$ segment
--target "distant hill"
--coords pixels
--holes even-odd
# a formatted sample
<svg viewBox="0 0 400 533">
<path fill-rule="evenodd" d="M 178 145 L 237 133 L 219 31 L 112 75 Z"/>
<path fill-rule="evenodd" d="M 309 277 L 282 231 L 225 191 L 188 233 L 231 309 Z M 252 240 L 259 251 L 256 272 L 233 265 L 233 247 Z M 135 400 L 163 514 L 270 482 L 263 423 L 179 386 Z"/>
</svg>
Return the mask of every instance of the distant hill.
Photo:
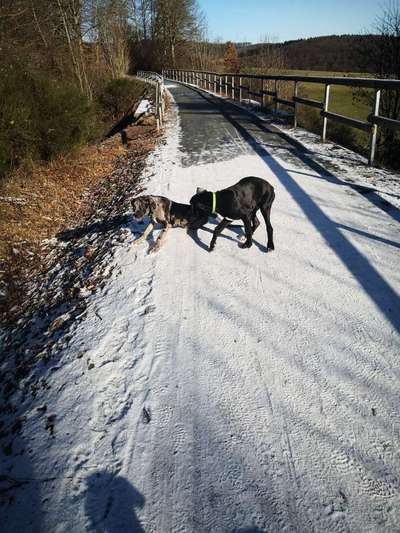
<svg viewBox="0 0 400 533">
<path fill-rule="evenodd" d="M 372 66 L 367 63 L 364 58 L 360 58 L 360 52 L 371 40 L 378 40 L 380 37 L 376 35 L 333 35 L 327 36 L 308 38 L 267 45 L 260 43 L 238 48 L 239 55 L 242 60 L 242 63 L 248 66 L 257 66 L 258 58 L 263 47 L 268 46 L 281 49 L 284 55 L 286 68 L 300 70 L 317 70 L 351 72 L 372 72 Z"/>
</svg>

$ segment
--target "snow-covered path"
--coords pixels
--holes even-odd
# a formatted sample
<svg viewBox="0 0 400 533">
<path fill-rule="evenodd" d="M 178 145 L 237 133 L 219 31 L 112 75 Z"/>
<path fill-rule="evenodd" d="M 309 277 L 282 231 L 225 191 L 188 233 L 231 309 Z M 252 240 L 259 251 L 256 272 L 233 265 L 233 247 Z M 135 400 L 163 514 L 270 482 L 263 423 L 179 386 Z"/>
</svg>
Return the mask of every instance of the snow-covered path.
<svg viewBox="0 0 400 533">
<path fill-rule="evenodd" d="M 207 250 L 213 226 L 212 222 L 193 239 L 182 230 L 172 230 L 158 255 L 147 255 L 148 243 L 133 248 L 131 233 L 117 250 L 114 259 L 118 267 L 103 290 L 93 297 L 87 314 L 60 356 L 59 368 L 48 378 L 49 388 L 40 393 L 23 432 L 29 446 L 31 478 L 48 480 L 24 486 L 7 511 L 8 531 L 194 533 L 350 531 L 355 532 L 400 532 L 400 362 L 400 238 L 398 221 L 328 172 L 319 172 L 278 133 L 259 129 L 247 114 L 229 109 L 222 111 L 194 91 L 171 84 L 170 89 L 178 104 L 181 122 L 170 125 L 166 143 L 158 149 L 149 166 L 147 190 L 186 203 L 199 185 L 217 191 L 248 175 L 260 176 L 275 185 L 276 197 L 272 213 L 276 252 L 265 254 L 266 233 L 263 221 L 256 233 L 254 246 L 248 250 L 238 248 L 239 226 L 225 230 L 211 255 Z M 55 418 L 53 437 L 40 422 L 36 407 L 42 403 Z M 24 462 L 19 467 L 27 478 Z"/>
</svg>

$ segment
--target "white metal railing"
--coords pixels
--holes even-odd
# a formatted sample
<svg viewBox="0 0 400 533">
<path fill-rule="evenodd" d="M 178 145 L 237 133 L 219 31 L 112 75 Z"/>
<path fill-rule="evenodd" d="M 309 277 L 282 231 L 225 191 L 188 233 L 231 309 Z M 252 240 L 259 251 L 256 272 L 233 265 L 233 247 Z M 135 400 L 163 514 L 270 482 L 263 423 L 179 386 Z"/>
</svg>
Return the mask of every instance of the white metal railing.
<svg viewBox="0 0 400 533">
<path fill-rule="evenodd" d="M 265 107 L 267 97 L 271 98 L 274 105 L 275 114 L 280 104 L 293 109 L 294 128 L 297 126 L 298 106 L 303 105 L 319 109 L 323 119 L 321 136 L 322 142 L 326 141 L 328 120 L 336 121 L 357 129 L 363 130 L 369 134 L 369 165 L 373 164 L 376 152 L 377 128 L 400 130 L 400 121 L 379 115 L 380 102 L 382 91 L 389 90 L 400 93 L 400 80 L 390 79 L 357 78 L 345 77 L 328 77 L 285 75 L 262 75 L 243 73 L 229 74 L 213 72 L 175 69 L 163 69 L 163 76 L 170 79 L 184 83 L 191 84 L 203 89 L 241 101 L 246 93 L 248 99 L 252 96 L 258 98 L 261 106 Z M 329 111 L 330 97 L 330 87 L 337 85 L 374 89 L 375 96 L 371 112 L 366 121 L 359 120 Z M 298 96 L 298 87 L 301 82 L 325 85 L 325 94 L 323 102 Z M 290 99 L 279 97 L 279 81 L 294 83 L 293 95 Z M 258 85 L 258 91 L 253 87 Z"/>
<path fill-rule="evenodd" d="M 159 128 L 162 127 L 164 119 L 165 105 L 164 99 L 165 95 L 164 82 L 164 77 L 157 73 L 149 71 L 137 71 L 136 77 L 142 80 L 155 86 L 156 90 L 155 113 L 157 124 L 157 129 L 161 129 Z"/>
</svg>

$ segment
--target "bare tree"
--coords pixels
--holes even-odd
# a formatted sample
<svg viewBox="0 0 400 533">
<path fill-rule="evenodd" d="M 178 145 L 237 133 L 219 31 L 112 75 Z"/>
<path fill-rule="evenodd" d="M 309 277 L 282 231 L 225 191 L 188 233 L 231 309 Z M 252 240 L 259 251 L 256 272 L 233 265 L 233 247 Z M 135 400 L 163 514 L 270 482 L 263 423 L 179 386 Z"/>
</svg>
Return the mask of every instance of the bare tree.
<svg viewBox="0 0 400 533">
<path fill-rule="evenodd" d="M 373 68 L 376 78 L 393 78 L 400 79 L 400 0 L 390 0 L 383 9 L 381 14 L 375 21 L 375 32 L 379 35 L 378 39 L 363 41 L 363 47 L 360 51 L 361 60 L 364 64 L 368 62 Z M 400 166 L 400 142 L 399 135 L 396 131 L 380 129 L 378 140 L 379 151 L 383 161 L 396 166 Z M 380 111 L 382 115 L 396 120 L 400 120 L 400 94 L 395 91 L 386 90 L 382 92 Z M 356 96 L 364 98 L 372 104 L 373 95 L 364 91 L 357 91 Z"/>
<path fill-rule="evenodd" d="M 261 39 L 260 43 L 261 43 L 258 53 L 256 57 L 257 63 L 257 67 L 262 69 L 263 73 L 267 74 L 272 72 L 275 73 L 284 70 L 285 66 L 285 56 L 282 47 L 275 43 L 273 38 L 268 35 L 264 35 Z"/>
<path fill-rule="evenodd" d="M 92 91 L 87 74 L 87 67 L 82 37 L 83 22 L 82 17 L 84 4 L 84 0 L 56 0 L 59 18 L 60 19 L 65 40 L 67 44 L 75 76 L 82 91 L 91 99 L 92 97 Z"/>
<path fill-rule="evenodd" d="M 156 38 L 159 44 L 160 52 L 163 51 L 164 60 L 166 64 L 170 64 L 173 68 L 177 63 L 177 48 L 182 46 L 191 41 L 193 37 L 198 31 L 197 22 L 198 8 L 196 0 L 156 0 L 156 23 L 155 28 L 156 34 Z"/>
<path fill-rule="evenodd" d="M 100 50 L 110 75 L 113 79 L 123 76 L 128 71 L 129 65 L 129 50 L 128 46 L 129 28 L 130 9 L 132 6 L 128 0 L 92 0 L 92 19 L 94 40 L 93 44 Z"/>
</svg>

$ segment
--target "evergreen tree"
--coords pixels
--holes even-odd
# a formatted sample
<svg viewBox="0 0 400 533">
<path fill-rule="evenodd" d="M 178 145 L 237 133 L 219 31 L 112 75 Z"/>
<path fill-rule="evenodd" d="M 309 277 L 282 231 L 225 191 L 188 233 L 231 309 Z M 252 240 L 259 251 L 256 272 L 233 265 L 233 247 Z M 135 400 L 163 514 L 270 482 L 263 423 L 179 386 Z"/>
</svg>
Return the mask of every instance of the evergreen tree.
<svg viewBox="0 0 400 533">
<path fill-rule="evenodd" d="M 224 57 L 224 64 L 225 72 L 230 73 L 237 73 L 240 71 L 241 65 L 240 61 L 236 47 L 233 42 L 228 42 L 226 46 Z"/>
</svg>

